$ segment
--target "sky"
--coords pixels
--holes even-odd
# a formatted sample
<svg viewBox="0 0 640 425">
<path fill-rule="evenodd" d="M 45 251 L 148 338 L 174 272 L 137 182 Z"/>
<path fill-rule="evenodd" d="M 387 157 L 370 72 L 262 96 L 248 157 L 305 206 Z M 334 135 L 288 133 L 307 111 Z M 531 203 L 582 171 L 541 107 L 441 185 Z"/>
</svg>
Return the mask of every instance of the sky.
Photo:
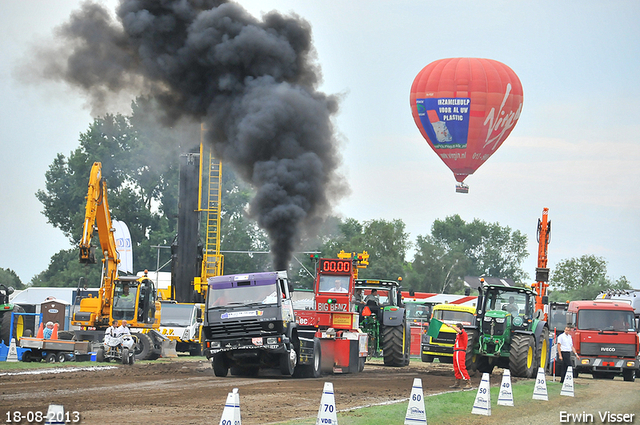
<svg viewBox="0 0 640 425">
<path fill-rule="evenodd" d="M 466 221 L 477 219 L 518 230 L 527 236 L 529 256 L 522 265 L 533 280 L 537 263 L 536 227 L 546 206 L 552 226 L 548 265 L 552 270 L 560 261 L 591 254 L 606 259 L 610 279 L 626 276 L 633 287 L 640 289 L 640 109 L 637 102 L 640 97 L 640 4 L 636 1 L 469 1 L 447 2 L 423 1 L 254 0 L 237 2 L 256 17 L 272 10 L 300 16 L 311 24 L 317 57 L 324 78 L 319 90 L 341 96 L 340 110 L 335 119 L 344 158 L 340 171 L 352 189 L 334 208 L 335 214 L 363 221 L 377 219 L 404 221 L 411 240 L 430 233 L 432 222 L 458 213 Z M 79 136 L 94 121 L 83 95 L 58 82 L 25 83 L 18 68 L 38 44 L 45 43 L 81 2 L 68 0 L 1 1 L 0 6 L 0 141 L 4 154 L 0 159 L 0 267 L 14 270 L 25 284 L 48 267 L 52 254 L 72 246 L 60 231 L 47 222 L 35 193 L 45 187 L 45 173 L 57 154 L 69 155 L 78 145 Z M 426 143 L 413 120 L 409 103 L 410 87 L 419 70 L 435 60 L 454 57 L 475 57 L 499 60 L 513 69 L 523 83 L 524 99 L 522 114 L 510 136 L 491 158 L 464 182 L 470 186 L 469 194 L 456 194 L 454 176 Z M 102 1 L 113 10 L 117 1 Z"/>
</svg>

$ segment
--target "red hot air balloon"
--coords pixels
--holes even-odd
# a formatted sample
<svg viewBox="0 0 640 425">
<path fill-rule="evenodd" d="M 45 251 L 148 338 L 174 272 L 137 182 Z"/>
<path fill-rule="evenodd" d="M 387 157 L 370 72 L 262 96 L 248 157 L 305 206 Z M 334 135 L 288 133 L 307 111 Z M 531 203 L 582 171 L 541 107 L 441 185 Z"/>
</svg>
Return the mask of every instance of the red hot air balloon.
<svg viewBox="0 0 640 425">
<path fill-rule="evenodd" d="M 457 192 L 468 192 L 468 187 L 463 182 L 466 177 L 476 171 L 501 145 L 511 132 L 519 118 L 522 109 L 523 92 L 520 80 L 511 68 L 495 60 L 474 58 L 453 58 L 434 61 L 420 71 L 414 80 L 411 88 L 410 101 L 413 117 L 421 133 L 435 152 L 452 171 L 458 183 Z"/>
</svg>

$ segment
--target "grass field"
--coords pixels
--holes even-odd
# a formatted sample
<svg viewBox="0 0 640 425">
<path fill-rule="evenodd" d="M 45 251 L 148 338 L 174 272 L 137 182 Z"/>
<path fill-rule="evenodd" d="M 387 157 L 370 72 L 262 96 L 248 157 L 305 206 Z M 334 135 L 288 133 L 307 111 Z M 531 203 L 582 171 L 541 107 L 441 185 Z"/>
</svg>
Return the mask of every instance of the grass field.
<svg viewBox="0 0 640 425">
<path fill-rule="evenodd" d="M 468 421 L 477 393 L 477 389 L 466 391 L 454 391 L 425 397 L 425 407 L 428 423 L 447 424 L 463 424 Z M 359 409 L 346 411 L 340 411 L 340 406 L 336 406 L 338 410 L 337 418 L 340 425 L 376 425 L 403 424 L 408 405 L 408 401 L 388 405 L 367 407 Z M 515 404 L 519 407 L 526 409 L 528 404 L 537 402 L 532 399 L 535 380 L 515 382 L 512 387 Z M 499 409 L 513 409 L 513 407 L 496 405 L 499 387 L 492 387 L 490 392 L 492 411 Z M 302 418 L 281 423 L 285 425 L 316 425 L 316 417 Z M 550 398 L 560 394 L 561 386 L 560 382 L 547 382 L 547 390 Z M 407 398 L 410 394 L 410 389 L 408 389 Z"/>
</svg>

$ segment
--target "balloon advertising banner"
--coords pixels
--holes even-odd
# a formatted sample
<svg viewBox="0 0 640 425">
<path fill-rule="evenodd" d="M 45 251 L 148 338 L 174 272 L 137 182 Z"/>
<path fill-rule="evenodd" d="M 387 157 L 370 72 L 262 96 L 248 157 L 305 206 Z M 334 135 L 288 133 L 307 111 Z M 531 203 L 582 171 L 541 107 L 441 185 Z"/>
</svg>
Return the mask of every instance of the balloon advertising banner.
<svg viewBox="0 0 640 425">
<path fill-rule="evenodd" d="M 496 60 L 472 58 L 453 58 L 439 60 L 431 63 L 421 70 L 415 78 L 411 88 L 410 101 L 413 117 L 421 133 L 433 150 L 452 171 L 457 181 L 461 184 L 467 176 L 473 173 L 497 150 L 512 131 L 521 114 L 523 101 L 523 90 L 519 79 L 512 69 Z"/>
</svg>

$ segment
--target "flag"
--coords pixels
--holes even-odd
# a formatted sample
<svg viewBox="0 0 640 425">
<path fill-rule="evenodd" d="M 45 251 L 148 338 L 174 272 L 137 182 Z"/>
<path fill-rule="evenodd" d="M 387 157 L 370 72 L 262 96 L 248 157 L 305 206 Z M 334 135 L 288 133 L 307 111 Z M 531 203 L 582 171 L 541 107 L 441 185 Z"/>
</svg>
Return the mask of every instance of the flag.
<svg viewBox="0 0 640 425">
<path fill-rule="evenodd" d="M 435 319 L 431 319 L 427 333 L 427 335 L 433 338 L 437 338 L 439 334 L 440 328 L 442 327 L 443 323 L 440 321 L 434 318 Z"/>
<path fill-rule="evenodd" d="M 120 261 L 118 266 L 118 270 L 127 273 L 133 273 L 133 257 L 131 236 L 127 226 L 124 222 L 116 220 L 112 220 L 112 225 L 115 229 L 114 236 L 117 251 L 119 255 Z"/>
</svg>

